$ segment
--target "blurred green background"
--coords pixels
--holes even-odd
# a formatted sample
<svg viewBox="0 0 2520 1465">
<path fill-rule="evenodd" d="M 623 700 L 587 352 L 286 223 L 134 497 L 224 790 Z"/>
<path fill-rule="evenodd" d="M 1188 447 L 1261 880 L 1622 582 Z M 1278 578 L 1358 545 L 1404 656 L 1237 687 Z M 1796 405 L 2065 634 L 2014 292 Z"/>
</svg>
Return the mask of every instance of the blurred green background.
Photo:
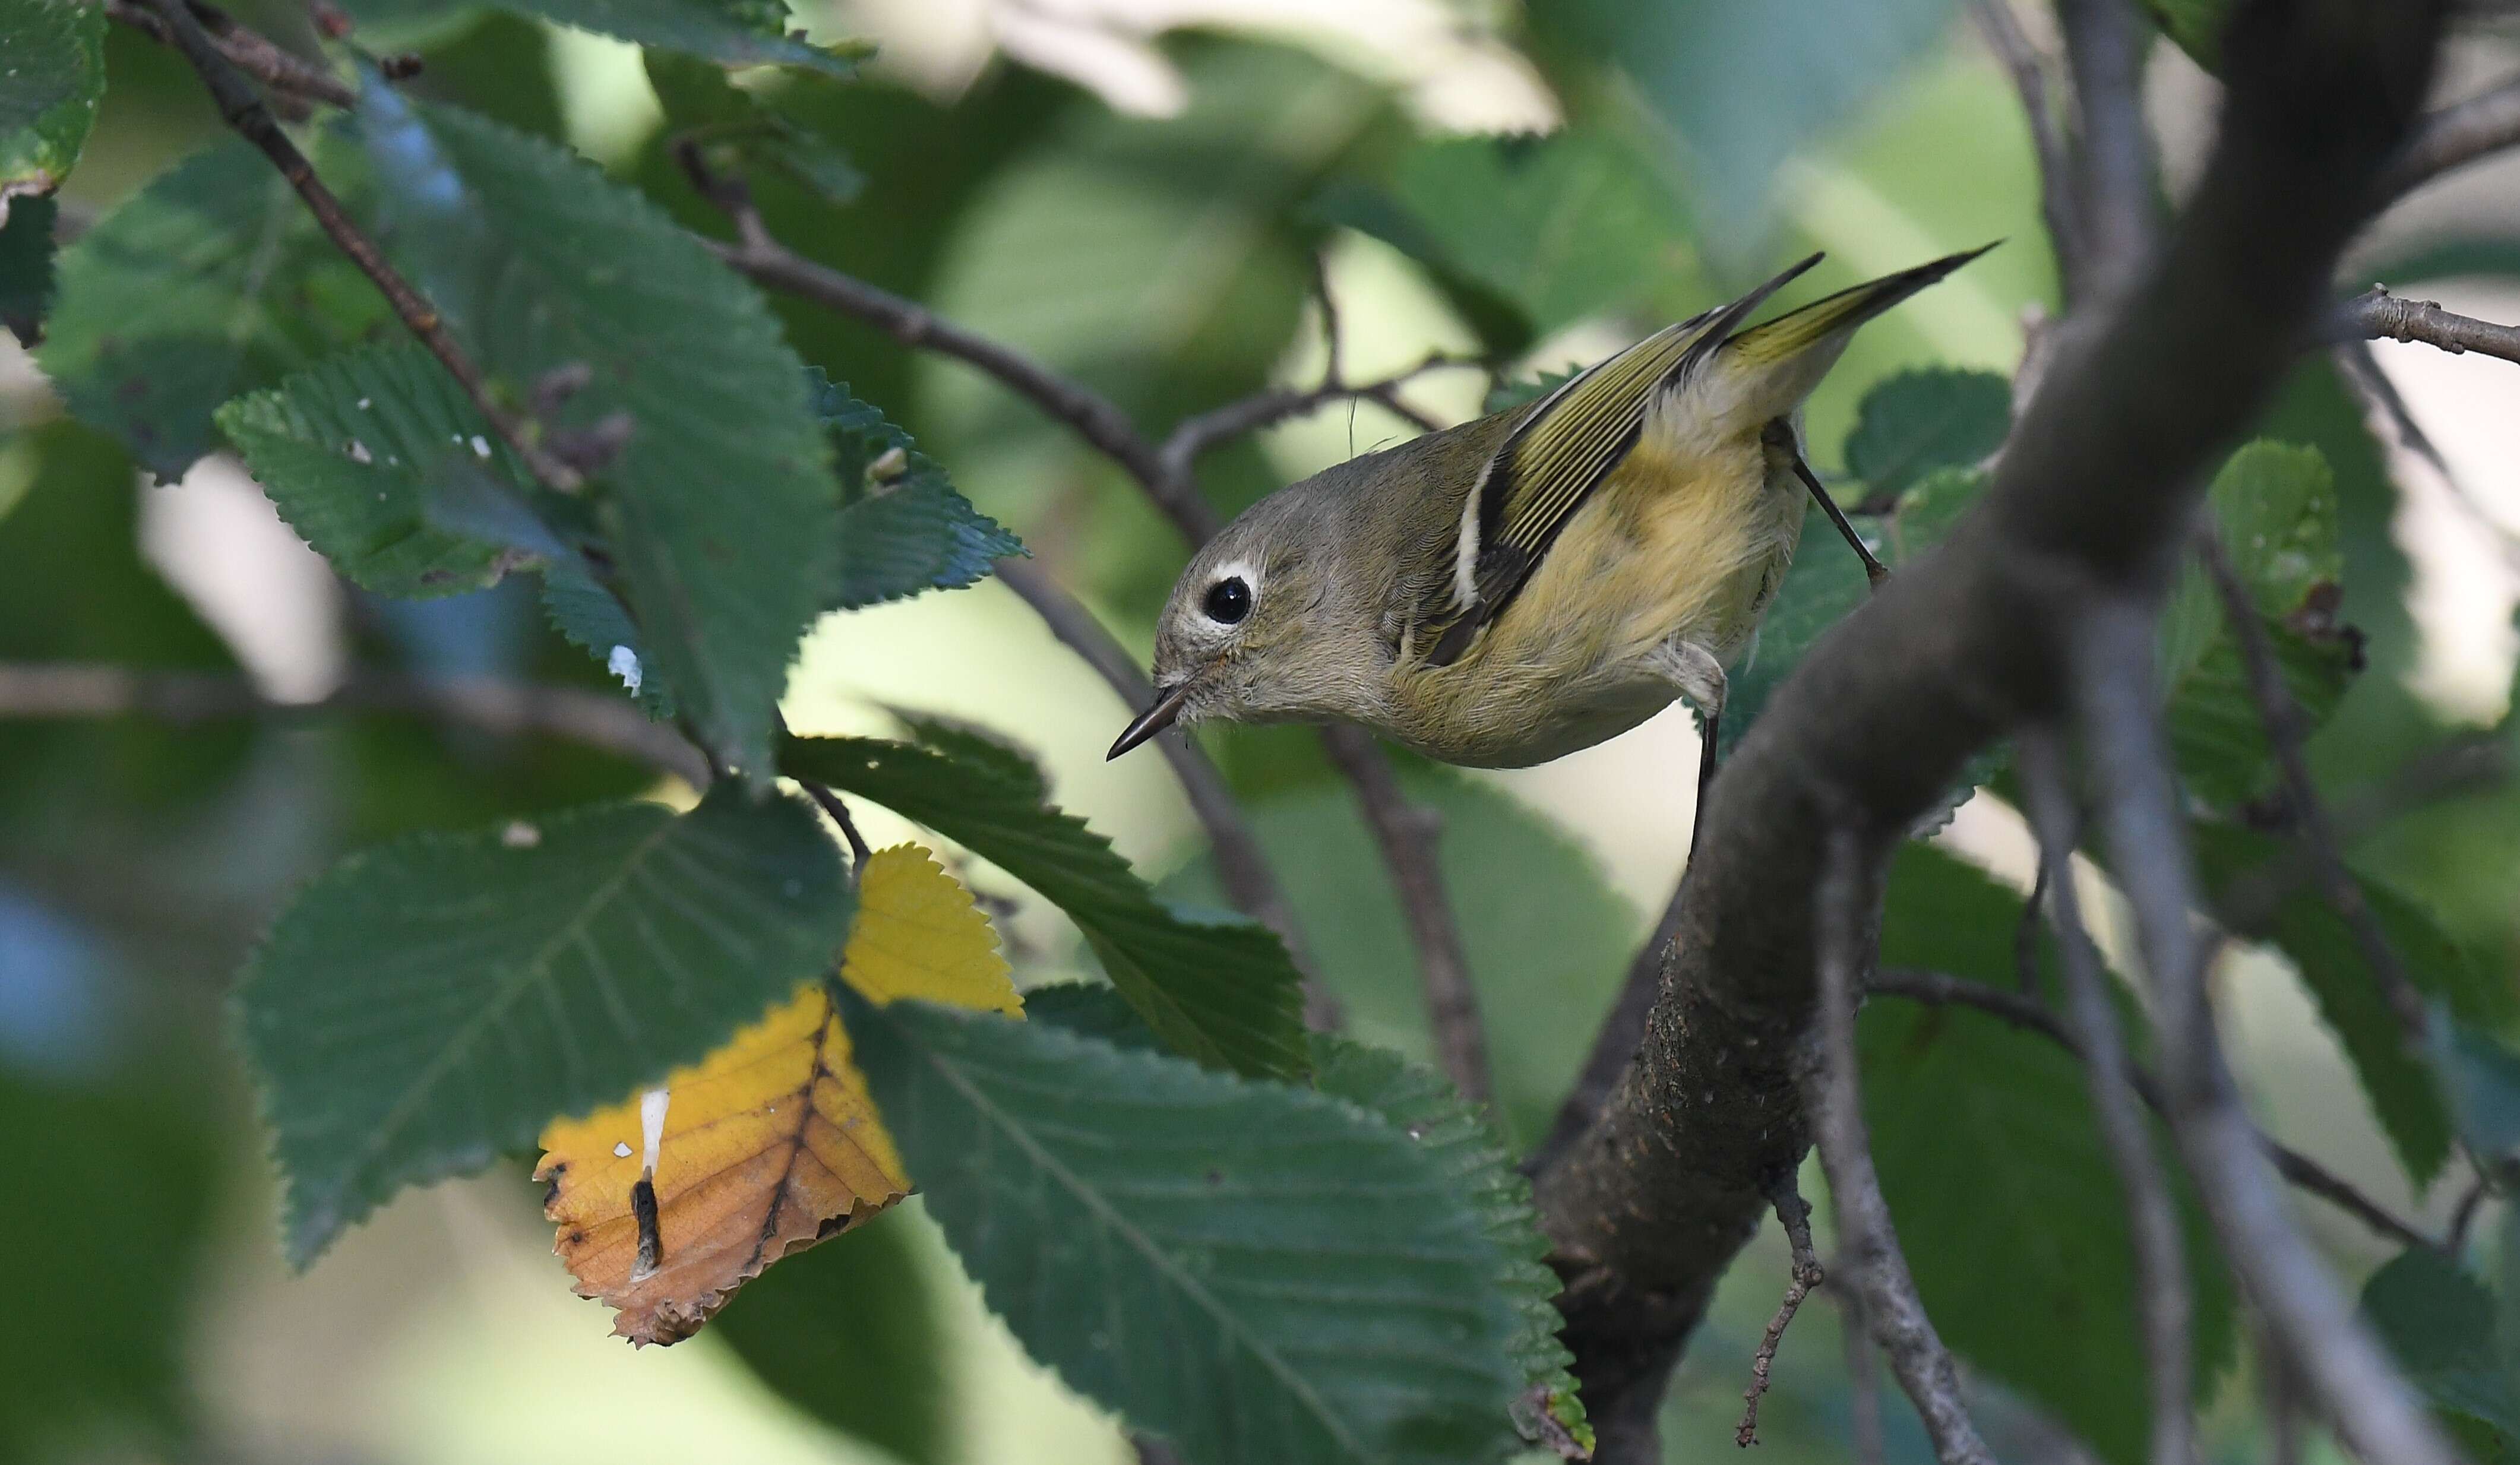
<svg viewBox="0 0 2520 1465">
<path fill-rule="evenodd" d="M 1947 6 L 1900 4 L 1915 33 L 1868 38 L 1902 59 L 1856 85 L 1814 59 L 1813 3 L 1725 28 L 1667 74 L 1619 79 L 1599 65 L 1604 6 L 1523 13 L 1506 0 L 806 0 L 809 29 L 883 47 L 863 82 L 747 76 L 757 96 L 843 149 L 864 186 L 837 210 L 790 182 L 757 179 L 772 226 L 798 247 L 1028 350 L 1104 389 L 1150 428 L 1272 382 L 1309 383 L 1324 362 L 1311 260 L 1324 259 L 1352 377 L 1399 369 L 1434 348 L 1492 351 L 1514 373 L 1588 361 L 1819 247 L 1824 289 L 2002 237 L 2007 245 L 1866 332 L 1810 408 L 1810 438 L 1825 474 L 1868 385 L 1915 364 L 2011 370 L 2054 289 L 2025 125 L 2003 75 Z M 646 786 L 644 775 L 570 747 L 486 743 L 395 721 L 191 726 L 0 723 L 0 1253 L 16 1314 L 0 1340 L 0 1459 L 335 1462 L 1098 1462 L 1131 1457 L 1114 1426 L 1021 1358 L 913 1205 L 776 1270 L 693 1342 L 635 1354 L 568 1289 L 521 1164 L 404 1198 L 296 1278 L 278 1260 L 271 1176 L 224 1026 L 222 993 L 256 932 L 292 887 L 346 850 L 412 827 L 456 827 Z M 155 486 L 106 440 L 66 422 L 23 354 L 0 350 L 0 658 L 238 669 L 281 700 L 320 698 L 351 664 L 601 682 L 514 586 L 438 602 L 389 603 L 349 590 L 285 529 L 228 458 Z M 2520 378 L 2507 364 L 2383 343 L 2377 355 L 2450 464 L 2448 479 L 2365 424 L 2325 366 L 2306 367 L 2268 430 L 2325 446 L 2345 491 L 2350 617 L 2370 633 L 2371 666 L 2315 750 L 2333 791 L 2365 787 L 2449 728 L 2498 721 L 2509 700 L 2520 576 Z M 1447 821 L 1446 854 L 1497 1045 L 1504 1122 L 1527 1142 L 1542 1127 L 1685 854 L 1696 735 L 1678 709 L 1611 744 L 1522 774 L 1410 773 Z M 900 708 L 972 719 L 1038 750 L 1060 798 L 1186 898 L 1214 902 L 1186 807 L 1158 760 L 1102 761 L 1125 709 L 996 584 L 855 614 L 810 641 L 785 709 L 798 731 L 889 731 Z M 1182 556 L 1176 537 L 1109 467 L 992 382 L 807 307 L 778 303 L 798 349 L 892 416 L 1138 650 Z M 629 44 L 486 14 L 362 36 L 427 56 L 419 89 L 569 143 L 700 228 L 718 227 L 668 161 L 659 91 Z M 1424 1052 L 1408 945 L 1365 834 L 1303 733 L 1225 730 L 1203 734 L 1247 796 L 1360 1037 Z M 2331 1037 L 2272 958 L 2245 955 L 2225 969 L 2238 1054 L 2266 1124 L 2400 1207 L 2441 1217 L 2463 1176 L 2410 1196 Z M 2355 268 L 2494 320 L 2520 317 L 2520 171 L 2495 163 L 2423 195 L 2365 243 Z M 2510 973 L 2520 969 L 2520 796 L 2505 792 L 2396 821 L 2358 851 Z M 171 55 L 116 27 L 103 120 L 61 203 L 75 226 L 220 132 L 191 76 Z M 1750 1355 L 1786 1270 L 1773 1233 L 1733 1268 L 1670 1398 L 1671 1457 L 1727 1450 Z M 1788 1337 L 1762 1421 L 1769 1459 L 1844 1458 L 1851 1395 L 1833 1309 L 1816 1304 Z M 1339 405 L 1218 454 L 1202 483 L 1225 509 L 1414 428 L 1372 405 Z M 1073 932 L 1011 881 L 977 868 L 1025 983 L 1078 970 Z M 2213 81 L 2162 46 L 2150 85 L 2175 191 L 2211 125 Z M 1982 795 L 1939 838 L 2010 883 L 2027 884 L 2028 843 L 2011 812 Z M 2075 1447 L 2036 1416 L 1996 1404 L 2004 1459 L 2064 1459 Z M 2209 1418 L 2218 1458 L 2262 1445 L 2244 1369 Z M 1412 384 L 1410 401 L 1445 420 L 1475 414 L 1487 380 L 1456 372 Z M 2320 1211 L 2318 1233 L 2358 1277 L 2385 1254 Z M 1414 259 L 1391 244 L 1395 205 L 1456 251 Z M 2514 59 L 2492 37 L 2471 40 L 2452 70 L 2472 78 Z M 1893 1391 L 1891 1459 L 1927 1458 Z M 1703 115 L 1653 111 L 1655 90 L 1702 99 Z M 299 18 L 240 8 L 285 34 Z M 870 813 L 877 844 L 909 832 Z"/>
</svg>

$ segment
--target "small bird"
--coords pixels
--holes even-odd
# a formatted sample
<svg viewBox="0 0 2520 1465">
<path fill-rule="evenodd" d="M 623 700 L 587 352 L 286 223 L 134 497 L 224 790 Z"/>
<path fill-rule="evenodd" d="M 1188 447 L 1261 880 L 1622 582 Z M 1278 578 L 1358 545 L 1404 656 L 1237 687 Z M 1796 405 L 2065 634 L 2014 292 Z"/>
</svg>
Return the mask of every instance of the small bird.
<svg viewBox="0 0 2520 1465">
<path fill-rule="evenodd" d="M 1885 573 L 1803 460 L 1796 420 L 1801 406 L 1861 326 L 1986 251 L 1981 247 L 1863 284 L 1746 330 L 1743 323 L 1772 295 L 1822 259 L 1816 253 L 1729 304 L 1661 331 L 1526 404 L 1352 460 L 1269 495 L 1237 517 L 1192 557 L 1156 625 L 1153 701 L 1117 738 L 1113 759 L 1174 725 L 1204 720 L 1355 722 L 1435 760 L 1473 767 L 1527 767 L 1604 741 L 1685 697 L 1701 718 L 1700 806 L 1733 662 L 1748 646 L 1796 549 L 1808 500 L 1817 500 L 1876 581 Z"/>
</svg>

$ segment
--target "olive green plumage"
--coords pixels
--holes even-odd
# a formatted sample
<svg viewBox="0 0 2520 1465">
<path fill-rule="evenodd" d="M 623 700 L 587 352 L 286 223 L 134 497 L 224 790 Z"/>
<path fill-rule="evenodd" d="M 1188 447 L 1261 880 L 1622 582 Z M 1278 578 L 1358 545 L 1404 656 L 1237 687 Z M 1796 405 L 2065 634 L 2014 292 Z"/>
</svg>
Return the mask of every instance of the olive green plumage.
<svg viewBox="0 0 2520 1465">
<path fill-rule="evenodd" d="M 1726 666 L 1744 650 L 1796 548 L 1807 501 L 1793 418 L 1858 327 L 1984 251 L 1971 251 L 1860 286 L 1744 331 L 1742 323 L 1818 255 L 1730 304 L 1665 330 L 1591 369 L 1541 400 L 1344 463 L 1261 500 L 1201 548 L 1180 579 L 1158 623 L 1154 674 L 1159 699 L 1114 745 L 1114 757 L 1176 720 L 1353 721 L 1443 762 L 1506 768 L 1546 761 L 1625 732 L 1682 696 L 1710 720 L 1723 709 Z"/>
</svg>

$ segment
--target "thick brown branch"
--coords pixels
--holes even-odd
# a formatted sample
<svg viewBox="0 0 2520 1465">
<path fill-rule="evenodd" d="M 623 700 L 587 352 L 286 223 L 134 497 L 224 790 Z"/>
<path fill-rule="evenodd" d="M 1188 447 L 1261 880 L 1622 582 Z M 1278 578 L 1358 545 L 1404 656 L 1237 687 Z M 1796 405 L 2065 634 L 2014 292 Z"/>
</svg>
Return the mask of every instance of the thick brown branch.
<svg viewBox="0 0 2520 1465">
<path fill-rule="evenodd" d="M 0 720 L 140 716 L 175 724 L 237 718 L 290 719 L 362 712 L 409 715 L 500 737 L 538 735 L 571 741 L 639 762 L 701 787 L 710 781 L 707 762 L 668 725 L 651 722 L 632 704 L 614 695 L 579 688 L 519 684 L 485 678 L 440 678 L 373 671 L 356 672 L 336 692 L 316 702 L 294 703 L 271 700 L 241 676 L 213 673 L 135 670 L 118 666 L 73 663 L 32 664 L 0 663 Z"/>
<path fill-rule="evenodd" d="M 1816 962 L 1807 906 L 1827 830 L 1855 811 L 1867 829 L 1903 829 L 1941 798 L 1969 757 L 2013 726 L 2063 707 L 2064 633 L 2096 595 L 2160 591 L 2213 458 L 2245 427 L 2313 330 L 2343 244 L 2357 231 L 2422 101 L 2445 10 L 2440 0 L 2368 7 L 2258 2 L 2239 8 L 2221 135 L 2180 225 L 2134 289 L 2091 302 L 2105 317 L 2059 335 L 2055 358 L 1996 469 L 1985 501 L 1911 572 L 1895 576 L 1817 645 L 1773 696 L 1713 787 L 1663 983 L 1636 1059 L 1598 1121 L 1538 1180 L 1539 1201 L 1563 1277 L 1568 1339 L 1597 1420 L 1642 1420 L 1721 1269 L 1751 1231 L 1764 1203 L 1759 1180 L 1795 1165 L 1805 1148 L 1804 1117 L 1785 1060 L 1812 1021 Z"/>
<path fill-rule="evenodd" d="M 2195 885 L 2185 840 L 2185 821 L 2154 704 L 2153 619 L 2149 602 L 2127 599 L 2100 602 L 2079 625 L 2072 652 L 2081 721 L 2101 793 L 2111 862 L 2136 914 L 2147 976 L 2155 993 L 2165 1116 L 2232 1267 L 2267 1325 L 2277 1354 L 2298 1371 L 2349 1448 L 2365 1460 L 2393 1465 L 2454 1465 L 2457 1457 L 2290 1215 L 2242 1105 L 2217 1037 L 2204 980 L 2212 953 L 2199 939 L 2193 917 Z"/>
<path fill-rule="evenodd" d="M 540 448 L 513 416 L 494 400 L 480 372 L 451 335 L 437 310 L 387 262 L 379 246 L 350 217 L 239 71 L 182 0 L 146 0 L 173 44 L 195 69 L 228 124 L 264 154 L 300 197 L 311 215 L 339 251 L 377 286 L 401 323 L 438 359 L 499 436 L 515 451 L 539 482 L 555 491 L 572 492 L 581 484 L 578 472 Z M 234 46 L 251 32 L 232 26 L 227 43 Z M 269 48 L 270 42 L 254 35 L 253 41 Z"/>
<path fill-rule="evenodd" d="M 2475 97 L 2447 108 L 2429 116 L 2382 186 L 2387 197 L 2395 198 L 2427 184 L 2443 174 L 2520 143 L 2520 78 L 2502 83 Z"/>
<path fill-rule="evenodd" d="M 2192 1309 L 2181 1221 L 2154 1148 L 2101 962 L 2083 922 L 2072 866 L 2078 818 L 2067 784 L 2063 751 L 2054 731 L 2044 727 L 2027 732 L 2017 742 L 2028 812 L 2039 841 L 2048 909 L 2060 949 L 2068 1014 L 2087 1072 L 2097 1123 L 2125 1196 L 2136 1259 L 2151 1414 L 2152 1465 L 2186 1465 L 2194 1459 L 2194 1430 L 2190 1404 Z"/>
<path fill-rule="evenodd" d="M 2473 351 L 2520 364 L 2520 328 L 2488 322 L 2449 312 L 2435 302 L 2394 296 L 2383 287 L 2376 286 L 2342 308 L 2344 321 L 2353 332 L 2367 337 L 2427 344 L 2453 355 Z"/>
<path fill-rule="evenodd" d="M 1839 1272 L 1858 1294 L 1872 1337 L 1915 1407 L 1942 1465 L 1995 1465 L 1960 1395 L 1957 1367 L 1918 1298 L 1878 1182 L 1862 1109 L 1855 1043 L 1855 1017 L 1878 897 L 1877 851 L 1850 827 L 1832 831 L 1814 901 L 1819 968 L 1815 1035 L 1817 1054 L 1802 1066 L 1802 1091 L 1829 1189 L 1840 1248 Z"/>
</svg>

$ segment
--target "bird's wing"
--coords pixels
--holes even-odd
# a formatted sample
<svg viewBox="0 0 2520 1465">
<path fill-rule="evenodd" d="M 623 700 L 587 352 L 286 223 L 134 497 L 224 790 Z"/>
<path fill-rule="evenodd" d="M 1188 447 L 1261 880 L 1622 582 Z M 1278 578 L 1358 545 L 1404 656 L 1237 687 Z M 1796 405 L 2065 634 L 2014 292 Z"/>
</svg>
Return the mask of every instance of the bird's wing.
<svg viewBox="0 0 2520 1465">
<path fill-rule="evenodd" d="M 1444 602 L 1420 620 L 1424 662 L 1439 667 L 1458 661 L 1481 628 L 1503 612 L 1575 512 L 1636 444 L 1651 402 L 1663 388 L 1685 379 L 1772 293 L 1819 261 L 1815 254 L 1729 304 L 1660 332 L 1564 383 L 1529 411 L 1485 465 L 1463 504 Z"/>
</svg>

